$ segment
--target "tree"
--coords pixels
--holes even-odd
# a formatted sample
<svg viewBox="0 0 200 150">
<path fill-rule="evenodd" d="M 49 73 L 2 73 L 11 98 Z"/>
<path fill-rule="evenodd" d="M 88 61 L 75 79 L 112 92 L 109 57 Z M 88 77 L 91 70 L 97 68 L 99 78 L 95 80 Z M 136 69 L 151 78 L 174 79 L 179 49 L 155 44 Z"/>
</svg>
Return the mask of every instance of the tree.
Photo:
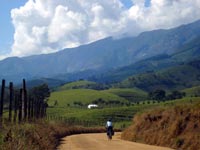
<svg viewBox="0 0 200 150">
<path fill-rule="evenodd" d="M 153 100 L 165 100 L 166 96 L 166 92 L 163 90 L 157 89 L 159 90 L 155 90 L 155 91 L 149 93 L 149 98 Z"/>
<path fill-rule="evenodd" d="M 166 97 L 168 98 L 166 99 L 172 99 L 170 100 L 175 99 L 180 99 L 185 96 L 185 93 L 183 92 L 178 91 L 174 91 Z"/>
<path fill-rule="evenodd" d="M 35 87 L 30 90 L 30 94 L 33 99 L 34 103 L 34 109 L 35 117 L 44 117 L 46 114 L 46 107 L 48 106 L 47 103 L 47 97 L 51 96 L 50 95 L 50 91 L 47 84 L 42 84 L 42 85 Z"/>
<path fill-rule="evenodd" d="M 42 84 L 42 85 L 35 87 L 30 90 L 30 93 L 35 99 L 40 100 L 44 100 L 50 96 L 50 91 L 47 84 Z"/>
</svg>

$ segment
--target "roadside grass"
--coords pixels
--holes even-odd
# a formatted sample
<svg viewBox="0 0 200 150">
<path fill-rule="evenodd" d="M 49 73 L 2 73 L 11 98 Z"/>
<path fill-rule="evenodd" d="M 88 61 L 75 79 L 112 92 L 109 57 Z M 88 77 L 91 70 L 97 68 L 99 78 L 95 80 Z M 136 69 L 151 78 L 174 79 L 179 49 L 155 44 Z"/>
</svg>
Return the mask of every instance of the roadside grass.
<svg viewBox="0 0 200 150">
<path fill-rule="evenodd" d="M 16 125 L 12 124 L 4 125 L 2 129 L 1 127 L 0 134 L 0 149 L 3 150 L 55 150 L 59 143 L 60 138 L 70 135 L 74 134 L 87 133 L 100 133 L 105 132 L 105 128 L 89 128 L 74 126 L 66 126 L 66 124 L 58 123 L 47 122 L 47 121 L 42 120 L 35 123 L 15 124 Z"/>
</svg>

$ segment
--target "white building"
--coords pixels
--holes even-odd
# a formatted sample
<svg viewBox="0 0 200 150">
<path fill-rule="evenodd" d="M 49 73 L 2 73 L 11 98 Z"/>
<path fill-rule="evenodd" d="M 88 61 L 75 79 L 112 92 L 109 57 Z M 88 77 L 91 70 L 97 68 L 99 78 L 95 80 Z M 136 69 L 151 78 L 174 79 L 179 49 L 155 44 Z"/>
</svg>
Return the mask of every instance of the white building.
<svg viewBox="0 0 200 150">
<path fill-rule="evenodd" d="M 95 108 L 97 108 L 99 106 L 95 104 L 89 104 L 88 107 L 88 109 Z"/>
</svg>

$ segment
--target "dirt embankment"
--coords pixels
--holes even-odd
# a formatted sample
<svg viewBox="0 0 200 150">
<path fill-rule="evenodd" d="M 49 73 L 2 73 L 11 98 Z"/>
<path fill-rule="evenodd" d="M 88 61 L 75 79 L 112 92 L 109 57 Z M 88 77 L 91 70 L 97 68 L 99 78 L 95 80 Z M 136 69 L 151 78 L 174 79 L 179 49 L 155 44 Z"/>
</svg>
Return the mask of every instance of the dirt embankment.
<svg viewBox="0 0 200 150">
<path fill-rule="evenodd" d="M 200 103 L 196 104 L 174 106 L 170 108 L 157 109 L 152 111 L 147 112 L 136 116 L 133 121 L 133 125 L 131 126 L 123 132 L 122 137 L 123 139 L 155 145 L 165 146 L 183 150 L 195 150 L 200 149 Z"/>
</svg>

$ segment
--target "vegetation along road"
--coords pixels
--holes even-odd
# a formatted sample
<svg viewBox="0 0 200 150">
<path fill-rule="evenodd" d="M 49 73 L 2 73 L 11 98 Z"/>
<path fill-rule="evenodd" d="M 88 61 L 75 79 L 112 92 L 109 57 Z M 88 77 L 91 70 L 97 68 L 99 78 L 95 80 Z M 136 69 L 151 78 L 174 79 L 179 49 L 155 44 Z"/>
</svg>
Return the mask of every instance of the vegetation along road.
<svg viewBox="0 0 200 150">
<path fill-rule="evenodd" d="M 63 138 L 61 144 L 58 148 L 58 150 L 171 150 L 173 149 L 163 147 L 153 146 L 137 143 L 126 141 L 121 140 L 120 137 L 120 133 L 117 133 L 113 138 L 113 140 L 109 141 L 108 140 L 105 133 L 101 133 L 97 134 L 83 134 L 70 136 Z"/>
</svg>

